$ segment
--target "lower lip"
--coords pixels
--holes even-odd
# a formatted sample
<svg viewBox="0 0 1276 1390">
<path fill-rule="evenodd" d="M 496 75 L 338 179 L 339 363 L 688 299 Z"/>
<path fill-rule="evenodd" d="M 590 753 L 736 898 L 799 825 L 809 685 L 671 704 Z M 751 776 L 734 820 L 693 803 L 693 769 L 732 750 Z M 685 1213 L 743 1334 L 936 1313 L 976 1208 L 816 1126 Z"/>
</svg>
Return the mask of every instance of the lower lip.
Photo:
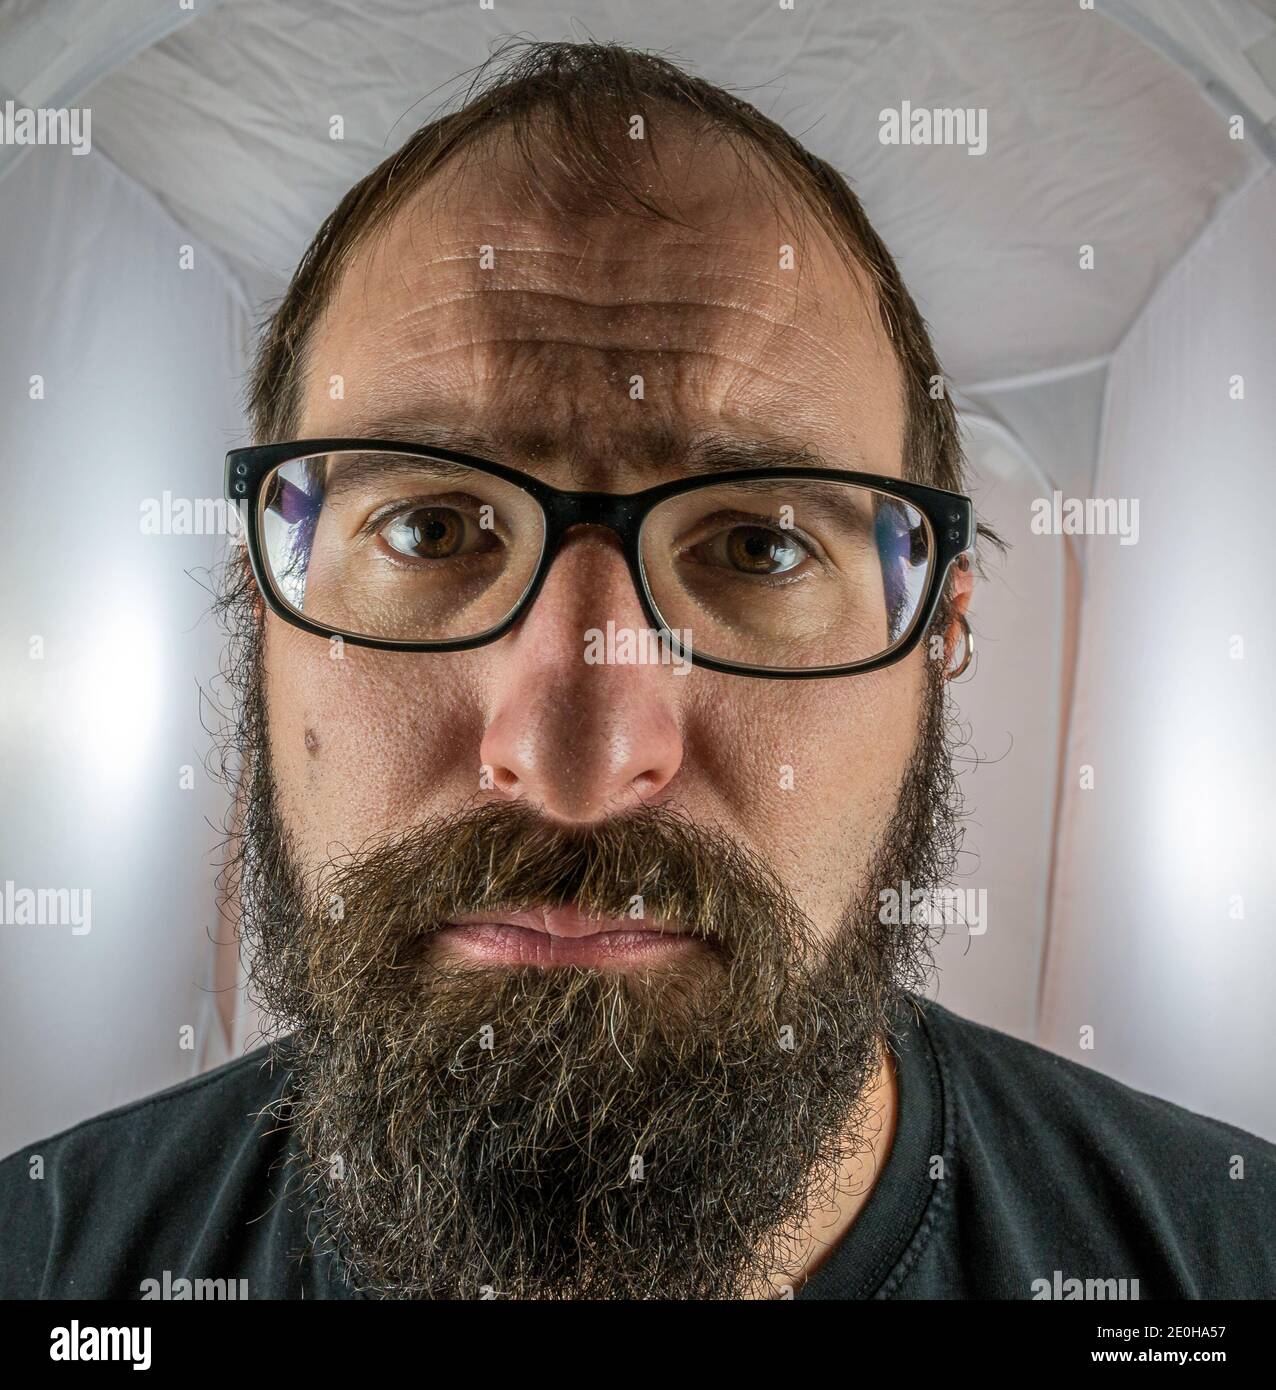
<svg viewBox="0 0 1276 1390">
<path fill-rule="evenodd" d="M 557 937 L 546 932 L 514 925 L 485 923 L 446 926 L 437 933 L 436 942 L 451 955 L 484 964 L 552 966 L 579 966 L 622 969 L 674 960 L 704 949 L 704 942 L 688 935 L 645 930 L 615 930 L 579 937 Z"/>
</svg>

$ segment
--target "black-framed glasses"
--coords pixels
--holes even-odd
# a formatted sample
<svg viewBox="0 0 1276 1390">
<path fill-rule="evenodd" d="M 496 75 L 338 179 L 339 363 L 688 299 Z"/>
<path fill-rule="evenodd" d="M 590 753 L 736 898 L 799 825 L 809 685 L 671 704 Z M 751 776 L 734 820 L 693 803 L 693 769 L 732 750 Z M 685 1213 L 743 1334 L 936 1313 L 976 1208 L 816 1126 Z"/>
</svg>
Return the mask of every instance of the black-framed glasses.
<svg viewBox="0 0 1276 1390">
<path fill-rule="evenodd" d="M 309 633 L 380 649 L 446 652 L 475 648 L 503 636 L 533 604 L 570 528 L 607 527 L 618 536 L 650 630 L 607 635 L 613 650 L 638 653 L 654 638 L 672 655 L 719 672 L 789 679 L 845 675 L 881 668 L 912 651 L 934 618 L 950 566 L 975 545 L 973 505 L 964 495 L 884 476 L 815 468 L 744 469 L 690 476 L 630 494 L 564 491 L 510 467 L 455 451 L 394 441 L 323 438 L 233 450 L 226 458 L 226 496 L 241 509 L 252 571 L 272 612 Z"/>
</svg>

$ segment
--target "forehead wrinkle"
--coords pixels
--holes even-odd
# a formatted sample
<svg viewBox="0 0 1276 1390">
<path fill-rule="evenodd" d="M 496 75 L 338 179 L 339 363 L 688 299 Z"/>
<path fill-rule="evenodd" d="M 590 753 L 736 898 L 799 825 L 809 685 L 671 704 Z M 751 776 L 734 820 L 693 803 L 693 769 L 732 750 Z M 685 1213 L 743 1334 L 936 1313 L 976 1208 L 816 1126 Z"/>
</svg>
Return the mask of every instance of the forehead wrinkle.
<svg viewBox="0 0 1276 1390">
<path fill-rule="evenodd" d="M 719 367 L 728 366 L 744 370 L 751 376 L 790 390 L 794 387 L 794 376 L 768 370 L 757 362 L 728 353 L 697 347 L 644 346 L 626 342 L 621 344 L 588 344 L 573 338 L 540 337 L 533 339 L 514 337 L 489 336 L 480 338 L 467 337 L 452 344 L 430 349 L 415 349 L 396 356 L 395 367 L 418 362 L 424 363 L 453 351 L 458 347 L 487 347 L 505 344 L 526 349 L 561 347 L 575 352 L 586 351 L 623 359 L 627 364 L 636 359 L 645 357 L 704 359 Z M 510 370 L 471 371 L 465 380 L 469 385 L 510 384 Z M 529 373 L 534 368 L 529 364 L 522 369 Z"/>
<path fill-rule="evenodd" d="M 728 258 L 719 244 L 708 246 L 698 242 L 666 243 L 660 249 L 665 258 L 604 254 L 593 258 L 584 253 L 540 246 L 528 247 L 507 245 L 498 240 L 483 242 L 470 239 L 458 243 L 455 252 L 442 247 L 439 252 L 405 259 L 404 271 L 416 268 L 421 279 L 438 266 L 470 268 L 476 283 L 490 284 L 498 280 L 512 262 L 522 272 L 554 271 L 555 280 L 560 276 L 556 261 L 568 261 L 572 279 L 593 278 L 613 282 L 619 270 L 638 269 L 647 282 L 687 278 L 699 283 L 707 279 L 741 281 L 778 296 L 798 298 L 805 283 L 798 267 L 782 275 L 745 263 L 761 259 L 745 245 L 738 256 Z M 843 280 L 845 289 L 852 289 L 854 278 L 838 260 L 828 266 Z M 489 269 L 479 268 L 478 247 L 492 248 L 494 263 Z M 806 296 L 813 303 L 823 303 L 827 297 L 814 291 Z M 699 251 L 712 252 L 700 258 L 689 254 Z M 812 258 L 799 256 L 799 265 Z M 540 259 L 551 265 L 538 266 Z"/>
<path fill-rule="evenodd" d="M 468 238 L 455 242 L 457 248 L 454 252 L 442 247 L 438 253 L 415 257 L 407 263 L 426 271 L 437 265 L 459 265 L 475 267 L 478 259 L 477 248 L 490 246 L 496 262 L 492 269 L 479 272 L 486 282 L 500 269 L 501 255 L 518 255 L 525 266 L 534 258 L 569 261 L 577 274 L 586 269 L 613 276 L 617 269 L 636 267 L 646 271 L 654 269 L 651 256 L 632 256 L 607 253 L 591 257 L 583 251 L 566 250 L 544 245 L 519 245 L 498 240 L 484 241 Z M 787 282 L 758 270 L 738 269 L 725 263 L 724 244 L 689 240 L 682 242 L 665 242 L 662 249 L 683 256 L 679 270 L 686 271 L 686 252 L 704 251 L 714 253 L 705 257 L 706 263 L 692 272 L 698 280 L 711 276 L 743 280 L 769 289 L 782 290 Z M 755 258 L 747 243 L 739 243 L 742 249 L 738 261 Z"/>
<path fill-rule="evenodd" d="M 696 309 L 725 322 L 720 327 L 725 336 L 733 331 L 731 320 L 762 327 L 750 335 L 759 356 L 776 355 L 777 340 L 784 356 L 806 356 L 851 379 L 860 374 L 856 362 L 869 344 L 880 354 L 881 332 L 875 316 L 864 315 L 867 336 L 852 329 L 853 311 L 839 314 L 849 330 L 818 335 L 806 321 L 821 320 L 827 328 L 827 312 L 842 296 L 816 294 L 806 262 L 827 262 L 841 289 L 859 289 L 853 272 L 840 257 L 823 255 L 822 245 L 800 259 L 807 273 L 786 284 L 773 272 L 723 266 L 723 247 L 740 246 L 746 259 L 757 257 L 756 244 L 741 238 L 710 242 L 701 237 L 663 234 L 662 249 L 705 254 L 708 264 L 692 270 L 684 263 L 670 265 L 648 255 L 589 255 L 597 240 L 585 234 L 577 247 L 547 247 L 534 237 L 532 257 L 567 262 L 575 269 L 614 275 L 618 266 L 640 268 L 646 284 L 666 291 L 659 300 L 646 297 L 640 287 L 620 298 L 591 299 L 587 293 L 535 282 L 539 279 L 560 279 L 543 267 L 520 265 L 533 283 L 520 285 L 491 279 L 496 273 L 512 274 L 504 265 L 479 274 L 475 254 L 478 238 L 440 237 L 425 222 L 400 215 L 398 234 L 416 245 L 423 228 L 434 241 L 423 256 L 395 256 L 394 229 L 363 258 L 364 330 L 372 327 L 377 313 L 373 296 L 378 290 L 385 312 L 377 326 L 378 338 L 388 327 L 405 336 L 414 336 L 418 321 L 433 329 L 432 317 L 461 317 L 468 307 L 475 316 L 538 299 L 563 307 L 566 319 L 574 306 L 582 316 L 605 315 L 609 329 L 620 319 L 662 314 L 661 333 L 696 331 Z M 754 304 L 739 296 L 685 298 L 668 292 L 670 282 L 681 278 L 712 286 L 715 281 L 753 286 L 760 291 Z M 457 289 L 430 286 L 431 270 L 436 269 L 455 284 L 459 268 L 474 267 L 470 278 L 479 283 Z M 586 333 L 581 348 L 613 353 L 641 351 L 640 344 L 599 343 Z M 398 284 L 397 293 L 389 290 L 390 275 L 374 286 L 372 261 L 390 255 L 389 271 Z M 523 342 L 530 348 L 538 339 L 552 346 L 565 346 L 561 334 L 541 339 L 536 325 Z M 517 341 L 517 326 L 512 334 L 488 334 L 480 342 Z M 467 344 L 450 339 L 434 352 L 450 352 Z M 412 355 L 425 361 L 432 351 L 422 346 Z M 639 336 L 651 334 L 650 325 L 636 325 Z M 774 373 L 760 372 L 767 379 L 790 384 Z M 374 353 L 385 351 L 380 340 L 371 346 Z M 499 237 L 480 244 L 503 245 Z M 501 295 L 500 300 L 482 300 L 484 295 Z M 615 242 L 622 252 L 629 239 Z M 857 339 L 868 337 L 857 352 Z M 735 365 L 755 368 L 734 358 Z"/>
<path fill-rule="evenodd" d="M 503 343 L 533 349 L 543 345 L 614 355 L 641 355 L 656 352 L 671 356 L 702 355 L 749 370 L 766 379 L 791 384 L 791 377 L 765 370 L 761 363 L 722 351 L 717 343 L 733 341 L 732 325 L 743 320 L 764 326 L 760 342 L 769 345 L 784 339 L 783 355 L 791 359 L 806 354 L 820 358 L 851 380 L 855 373 L 855 364 L 840 336 L 827 342 L 805 327 L 750 306 L 716 301 L 670 299 L 646 300 L 637 303 L 588 301 L 571 294 L 517 288 L 437 295 L 405 307 L 385 321 L 384 327 L 395 329 L 402 337 L 395 361 L 420 361 L 459 350 L 477 349 Z M 437 334 L 452 316 L 446 313 L 450 306 L 466 304 L 485 312 L 498 306 L 481 302 L 484 294 L 527 296 L 582 308 L 584 317 L 604 316 L 606 329 L 623 331 L 624 325 L 616 320 L 665 313 L 666 317 L 656 324 L 633 323 L 634 338 L 602 341 L 588 331 L 572 337 L 546 333 L 537 324 L 510 323 L 511 332 L 481 331 L 487 312 L 478 314 L 479 330 L 466 332 L 464 322 L 453 324 L 455 335 L 440 343 L 418 342 L 417 324 L 425 321 L 429 331 Z M 669 342 L 667 335 L 690 330 L 703 340 L 707 324 L 694 322 L 698 309 L 715 319 L 715 341 L 694 348 Z M 658 343 L 650 340 L 656 332 L 663 333 Z M 759 358 L 776 354 L 761 352 Z"/>
<path fill-rule="evenodd" d="M 690 297 L 667 293 L 652 298 L 638 290 L 620 297 L 589 297 L 585 292 L 540 285 L 494 284 L 460 288 L 430 287 L 404 284 L 404 295 L 412 302 L 388 308 L 378 326 L 410 334 L 419 320 L 432 329 L 432 317 L 458 317 L 470 309 L 475 317 L 524 304 L 534 308 L 538 302 L 561 307 L 564 319 L 576 310 L 578 318 L 605 317 L 610 328 L 626 318 L 664 317 L 657 327 L 663 332 L 704 330 L 694 322 L 698 309 L 726 335 L 734 331 L 733 321 L 763 325 L 764 336 L 754 342 L 773 343 L 777 336 L 787 335 L 784 352 L 793 353 L 803 349 L 818 355 L 843 373 L 854 370 L 850 350 L 858 340 L 852 330 L 819 336 L 806 321 L 826 320 L 828 300 L 813 300 L 792 291 L 791 306 L 777 312 L 784 287 L 769 279 L 735 273 L 732 278 L 761 286 L 767 293 L 755 303 L 736 297 Z M 883 346 L 877 325 L 869 320 L 869 340 L 878 354 Z M 528 324 L 528 342 L 537 340 L 539 324 Z M 366 323 L 370 326 L 374 307 L 367 303 Z M 846 312 L 840 316 L 848 328 L 853 316 Z M 650 332 L 652 325 L 636 325 Z M 586 339 L 581 346 L 595 346 Z"/>
<path fill-rule="evenodd" d="M 657 309 L 671 307 L 728 309 L 755 315 L 772 324 L 784 324 L 784 320 L 742 300 L 731 301 L 702 298 L 659 297 L 638 293 L 617 299 L 593 298 L 566 290 L 509 282 L 466 287 L 452 293 L 442 293 L 422 303 L 407 307 L 397 319 L 456 303 L 479 303 L 488 295 L 516 296 L 521 295 L 560 302 L 586 309 L 623 310 Z"/>
<path fill-rule="evenodd" d="M 588 254 L 596 239 L 585 235 L 579 248 L 547 245 L 538 240 L 527 243 L 508 241 L 498 236 L 433 238 L 433 247 L 421 248 L 415 245 L 416 225 L 408 224 L 407 233 L 415 254 L 402 258 L 401 281 L 406 290 L 420 289 L 419 282 L 435 267 L 471 266 L 487 287 L 511 288 L 493 281 L 506 269 L 501 258 L 517 257 L 519 268 L 535 273 L 538 268 L 528 260 L 568 261 L 575 277 L 589 271 L 601 278 L 613 280 L 618 269 L 638 268 L 647 280 L 667 281 L 680 273 L 699 282 L 713 278 L 738 281 L 761 288 L 768 296 L 803 298 L 817 311 L 827 306 L 829 296 L 815 291 L 802 295 L 807 281 L 802 272 L 809 262 L 822 263 L 843 282 L 842 288 L 862 291 L 857 272 L 832 247 L 824 248 L 817 242 L 810 254 L 801 254 L 790 281 L 786 271 L 784 277 L 742 264 L 761 260 L 757 244 L 741 238 L 712 239 L 657 234 L 661 254 L 669 253 L 667 265 L 647 254 L 631 255 L 623 253 L 629 239 L 598 255 Z M 477 247 L 491 246 L 497 262 L 490 270 L 477 271 Z M 375 248 L 364 258 L 367 266 L 379 256 L 395 250 L 392 233 L 389 242 Z M 689 258 L 701 263 L 689 268 Z M 565 228 L 568 238 L 575 229 Z"/>
<path fill-rule="evenodd" d="M 410 306 L 388 321 L 397 324 L 453 304 L 472 303 L 480 305 L 484 296 L 496 294 L 504 296 L 525 296 L 567 304 L 589 310 L 604 310 L 613 315 L 671 308 L 721 310 L 756 317 L 771 327 L 789 330 L 807 337 L 812 336 L 798 324 L 777 316 L 745 302 L 698 298 L 657 298 L 641 295 L 615 300 L 587 298 L 579 294 L 522 285 L 501 284 L 436 296 L 423 303 Z"/>
</svg>

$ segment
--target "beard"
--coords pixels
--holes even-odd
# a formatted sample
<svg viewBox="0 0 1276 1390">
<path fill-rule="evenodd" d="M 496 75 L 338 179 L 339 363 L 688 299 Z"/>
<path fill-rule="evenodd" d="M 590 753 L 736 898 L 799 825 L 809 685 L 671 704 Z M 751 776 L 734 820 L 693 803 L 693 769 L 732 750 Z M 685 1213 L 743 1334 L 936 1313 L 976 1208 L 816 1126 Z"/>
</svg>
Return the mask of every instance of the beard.
<svg viewBox="0 0 1276 1390">
<path fill-rule="evenodd" d="M 834 1195 L 845 1160 L 869 1149 L 867 1101 L 906 990 L 922 987 L 931 963 L 931 928 L 881 923 L 881 889 L 946 881 L 956 852 L 957 799 L 941 671 L 927 662 L 926 696 L 913 758 L 902 780 L 894 813 L 835 934 L 823 941 L 768 863 L 721 829 L 696 824 L 670 806 L 644 808 L 586 828 L 564 828 L 521 803 L 484 803 L 372 842 L 305 875 L 281 817 L 269 755 L 258 634 L 242 644 L 234 751 L 241 758 L 239 830 L 230 872 L 254 1001 L 290 1038 L 291 1084 L 276 1117 L 295 1129 L 299 1185 L 316 1219 L 315 1240 L 338 1254 L 351 1286 L 374 1296 L 421 1298 L 725 1298 L 762 1295 L 799 1262 L 803 1217 Z M 704 943 L 690 958 L 637 971 L 462 965 L 431 948 L 440 929 L 463 915 L 572 904 L 588 915 L 626 917 L 640 899 L 643 916 L 672 922 Z"/>
</svg>

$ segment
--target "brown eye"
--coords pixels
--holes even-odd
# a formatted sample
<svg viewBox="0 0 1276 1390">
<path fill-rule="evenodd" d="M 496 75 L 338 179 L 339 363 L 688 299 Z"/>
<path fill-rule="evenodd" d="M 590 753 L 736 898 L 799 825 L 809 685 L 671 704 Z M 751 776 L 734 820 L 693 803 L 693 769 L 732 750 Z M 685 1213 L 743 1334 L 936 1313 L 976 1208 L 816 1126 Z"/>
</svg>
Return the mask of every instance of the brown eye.
<svg viewBox="0 0 1276 1390">
<path fill-rule="evenodd" d="M 778 531 L 763 527 L 737 526 L 724 534 L 724 557 L 731 567 L 744 573 L 762 575 L 784 573 L 800 565 L 806 552 L 795 540 Z"/>
<path fill-rule="evenodd" d="M 393 518 L 384 527 L 381 533 L 387 544 L 398 553 L 414 558 L 430 560 L 444 560 L 477 549 L 488 548 L 482 543 L 489 538 L 465 515 L 451 507 L 414 508 Z"/>
</svg>

